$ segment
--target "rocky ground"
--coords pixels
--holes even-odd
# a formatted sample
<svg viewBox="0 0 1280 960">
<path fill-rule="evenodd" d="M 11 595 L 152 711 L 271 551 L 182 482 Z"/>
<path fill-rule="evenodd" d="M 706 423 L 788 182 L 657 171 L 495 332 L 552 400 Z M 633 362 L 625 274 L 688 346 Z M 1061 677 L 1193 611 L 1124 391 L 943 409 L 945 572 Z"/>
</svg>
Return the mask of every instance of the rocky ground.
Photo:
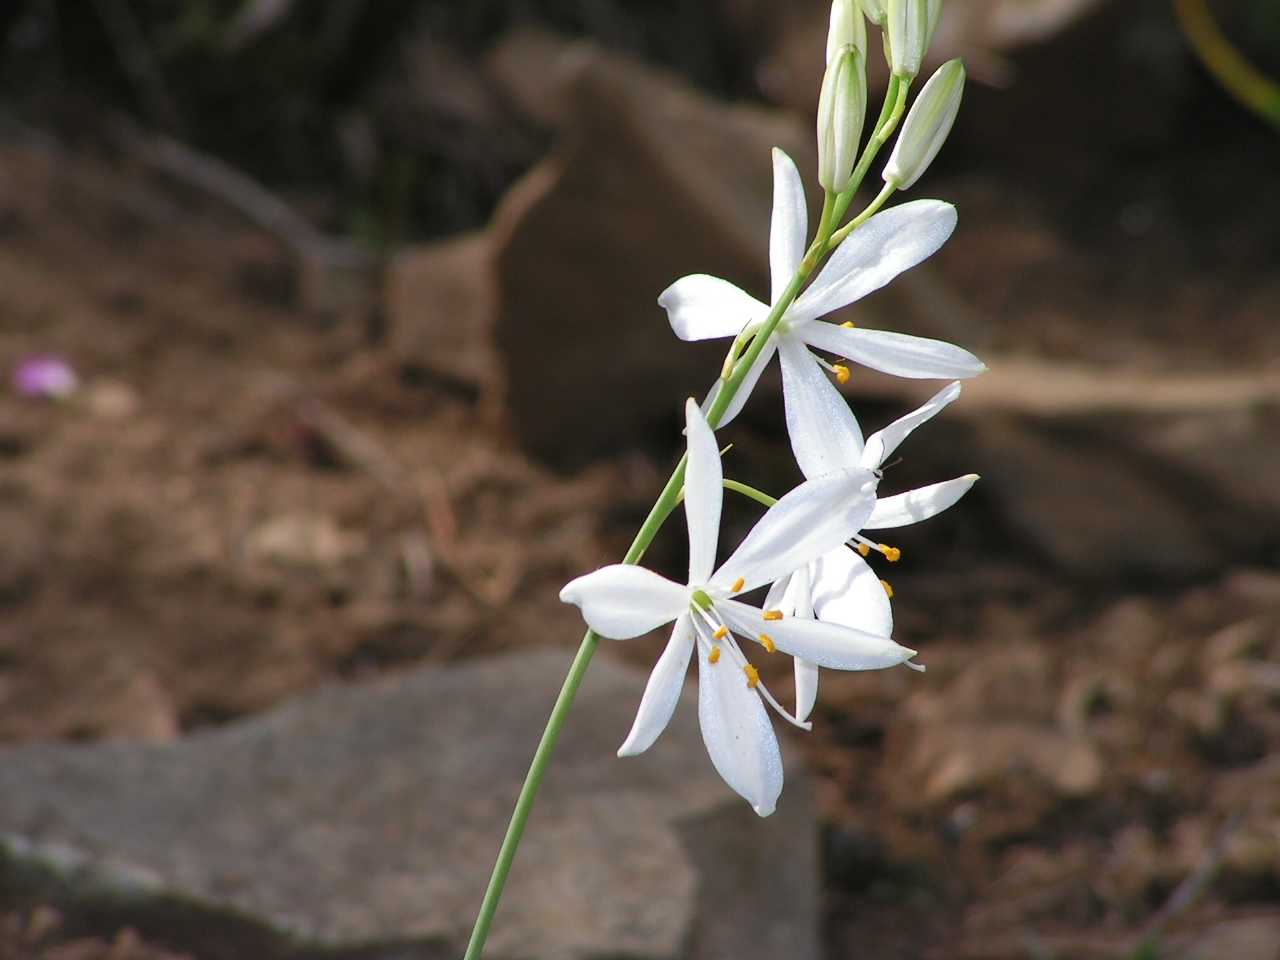
<svg viewBox="0 0 1280 960">
<path fill-rule="evenodd" d="M 157 174 L 153 155 L 21 126 L 0 146 L 0 359 L 57 351 L 74 363 L 83 387 L 62 403 L 0 393 L 0 741 L 175 740 L 262 712 L 312 688 L 531 647 L 571 651 L 582 625 L 555 597 L 565 579 L 621 554 L 677 453 L 679 400 L 708 379 L 717 359 L 676 345 L 651 299 L 675 273 L 708 270 L 758 282 L 764 263 L 768 144 L 785 143 L 805 165 L 808 120 L 762 105 L 728 108 L 672 77 L 600 51 L 523 33 L 488 54 L 485 83 L 550 147 L 477 230 L 345 271 L 257 228 L 183 177 Z M 1280 920 L 1280 334 L 1279 197 L 1258 190 L 1276 164 L 1275 136 L 1233 110 L 1189 65 L 1146 110 L 1107 105 L 1063 78 L 1077 53 L 1107 38 L 1113 87 L 1152 85 L 1151 33 L 1126 34 L 1105 14 L 1014 58 L 1016 86 L 972 91 L 946 163 L 921 187 L 960 204 L 962 227 L 938 258 L 865 306 L 859 322 L 958 339 L 992 366 L 945 416 L 914 436 L 885 481 L 895 489 L 975 470 L 984 480 L 956 510 L 900 537 L 903 560 L 892 569 L 899 639 L 921 650 L 928 674 L 825 675 L 813 732 L 790 747 L 809 759 L 822 829 L 824 935 L 828 957 L 1277 957 Z M 175 957 L 162 942 L 127 929 L 89 930 L 51 905 L 9 907 L 0 888 L 0 958 Z M 795 479 L 769 383 L 733 430 L 729 470 L 777 490 Z M 905 411 L 931 388 L 866 376 L 849 385 L 859 413 L 872 427 Z M 677 570 L 680 536 L 657 542 L 653 562 Z M 652 662 L 656 640 L 620 646 L 635 665 Z M 736 503 L 726 518 L 742 530 L 754 513 Z"/>
</svg>

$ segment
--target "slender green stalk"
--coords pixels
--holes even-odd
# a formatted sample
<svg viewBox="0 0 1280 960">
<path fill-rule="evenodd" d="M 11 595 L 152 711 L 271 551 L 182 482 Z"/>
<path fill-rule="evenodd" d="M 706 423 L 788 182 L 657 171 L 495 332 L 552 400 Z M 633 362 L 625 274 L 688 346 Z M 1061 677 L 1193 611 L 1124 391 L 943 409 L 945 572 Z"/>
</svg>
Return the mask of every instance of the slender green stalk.
<svg viewBox="0 0 1280 960">
<path fill-rule="evenodd" d="M 849 234 L 879 210 L 883 205 L 898 189 L 898 185 L 893 182 L 886 182 L 882 190 L 872 202 L 860 213 L 846 225 L 833 233 L 830 241 L 833 246 L 837 246 L 847 238 Z"/>
<path fill-rule="evenodd" d="M 725 489 L 741 494 L 767 507 L 771 507 L 777 503 L 777 499 L 751 486 L 741 482 L 725 478 L 722 482 Z"/>
<path fill-rule="evenodd" d="M 1183 32 L 1206 67 L 1232 97 L 1272 124 L 1280 126 L 1280 85 L 1247 61 L 1225 36 L 1214 19 L 1205 0 L 1174 0 L 1174 8 Z"/>
<path fill-rule="evenodd" d="M 838 223 L 842 219 L 878 153 L 892 135 L 905 112 L 911 79 L 895 77 L 891 79 L 880 117 L 870 139 L 864 148 L 852 175 L 848 188 L 840 194 L 835 207 L 834 220 Z M 839 241 L 829 244 L 829 248 L 837 246 Z"/>
<path fill-rule="evenodd" d="M 584 675 L 598 645 L 599 637 L 588 629 L 570 667 L 524 781 L 494 867 L 463 960 L 480 960 L 487 936 L 544 774 Z M 706 417 L 709 424 L 715 430 L 743 381 L 808 278 L 829 251 L 832 232 L 842 213 L 840 199 L 828 192 L 815 238 L 796 272 L 741 356 L 733 365 L 731 374 L 724 378 Z M 681 498 L 688 456 L 679 461 L 622 561 L 627 564 L 637 563 Z M 725 486 L 764 502 L 773 498 L 735 481 L 727 481 Z M 905 100 L 905 81 L 897 108 L 885 123 L 895 124 Z M 864 151 L 865 163 L 858 164 L 864 176 L 870 162 Z"/>
</svg>

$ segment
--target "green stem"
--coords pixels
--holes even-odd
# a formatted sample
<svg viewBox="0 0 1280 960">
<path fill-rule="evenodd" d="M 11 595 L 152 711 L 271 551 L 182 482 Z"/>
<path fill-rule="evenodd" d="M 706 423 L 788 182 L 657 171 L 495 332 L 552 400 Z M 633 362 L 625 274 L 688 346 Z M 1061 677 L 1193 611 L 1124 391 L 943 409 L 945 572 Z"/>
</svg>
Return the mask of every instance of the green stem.
<svg viewBox="0 0 1280 960">
<path fill-rule="evenodd" d="M 767 507 L 771 507 L 777 503 L 777 499 L 759 490 L 744 483 L 726 478 L 722 481 L 725 489 L 741 494 Z"/>
<path fill-rule="evenodd" d="M 881 114 L 873 134 L 864 148 L 852 175 L 848 188 L 841 193 L 836 204 L 834 220 L 838 224 L 846 212 L 879 151 L 892 135 L 905 111 L 911 79 L 894 76 L 890 82 Z"/>
<path fill-rule="evenodd" d="M 843 227 L 832 234 L 830 241 L 833 248 L 843 242 L 849 234 L 879 210 L 888 199 L 898 190 L 897 182 L 889 181 L 873 201 L 856 217 Z"/>
<path fill-rule="evenodd" d="M 538 790 L 572 704 L 598 643 L 596 633 L 587 630 L 555 703 L 523 784 L 486 890 L 463 960 L 479 960 L 495 913 Z M 810 275 L 826 254 L 835 219 L 836 197 L 827 193 L 817 235 L 796 273 L 769 313 L 729 377 L 720 382 L 721 386 L 707 414 L 707 421 L 714 430 L 780 321 Z M 679 501 L 683 488 L 688 454 L 677 465 L 641 527 L 622 562 L 628 564 L 637 563 Z"/>
<path fill-rule="evenodd" d="M 1184 34 L 1203 63 L 1230 95 L 1261 117 L 1280 127 L 1280 85 L 1259 70 L 1243 57 L 1222 32 L 1204 0 L 1174 0 L 1174 8 Z"/>
</svg>

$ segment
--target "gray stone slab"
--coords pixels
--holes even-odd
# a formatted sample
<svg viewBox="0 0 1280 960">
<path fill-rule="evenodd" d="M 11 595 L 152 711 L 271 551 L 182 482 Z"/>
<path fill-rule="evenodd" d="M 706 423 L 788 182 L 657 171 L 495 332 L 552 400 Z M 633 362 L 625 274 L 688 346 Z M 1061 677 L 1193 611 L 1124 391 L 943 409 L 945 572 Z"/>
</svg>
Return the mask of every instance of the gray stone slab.
<svg viewBox="0 0 1280 960">
<path fill-rule="evenodd" d="M 566 650 L 543 650 L 431 668 L 365 685 L 322 689 L 259 717 L 167 744 L 37 745 L 0 751 L 0 905 L 54 901 L 85 929 L 125 922 L 203 957 L 460 957 L 518 787 L 572 654 Z M 817 932 L 816 833 L 804 777 L 793 761 L 778 813 L 762 821 L 717 778 L 700 740 L 694 691 L 688 690 L 670 729 L 646 756 L 619 761 L 613 753 L 627 732 L 645 681 L 644 672 L 610 659 L 605 650 L 593 662 L 540 796 L 490 939 L 489 958 L 557 960 L 632 957 L 815 957 Z"/>
</svg>

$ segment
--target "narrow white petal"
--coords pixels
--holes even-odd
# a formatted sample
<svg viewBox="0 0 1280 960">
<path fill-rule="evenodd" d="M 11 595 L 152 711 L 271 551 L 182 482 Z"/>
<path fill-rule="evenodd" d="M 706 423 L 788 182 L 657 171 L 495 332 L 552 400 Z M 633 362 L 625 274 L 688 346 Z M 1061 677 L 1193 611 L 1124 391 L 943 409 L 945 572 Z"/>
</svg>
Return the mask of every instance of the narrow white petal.
<svg viewBox="0 0 1280 960">
<path fill-rule="evenodd" d="M 691 655 L 695 644 L 693 627 L 690 615 L 686 613 L 678 618 L 667 646 L 652 670 L 631 730 L 618 752 L 619 757 L 636 755 L 648 749 L 667 726 L 679 700 Z"/>
<path fill-rule="evenodd" d="M 761 376 L 776 352 L 778 339 L 776 334 L 762 351 L 749 369 L 738 390 L 729 404 L 717 425 L 717 429 L 725 426 L 735 418 L 742 409 Z M 718 379 L 701 406 L 704 414 L 709 411 L 725 381 Z"/>
<path fill-rule="evenodd" d="M 764 608 L 781 610 L 785 613 L 790 613 L 794 611 L 794 607 L 790 605 L 792 601 L 793 593 L 790 589 L 795 574 L 788 574 L 775 581 L 768 590 L 763 604 Z"/>
<path fill-rule="evenodd" d="M 779 620 L 764 620 L 761 610 L 738 601 L 726 600 L 717 602 L 716 609 L 734 632 L 757 637 L 763 632 L 772 639 L 777 649 L 821 667 L 845 670 L 861 670 L 882 669 L 898 665 L 915 655 L 914 651 L 899 645 L 889 638 L 840 625 L 793 617 L 785 617 Z"/>
<path fill-rule="evenodd" d="M 804 254 L 807 235 L 807 209 L 802 181 L 795 164 L 785 152 L 775 147 L 772 152 L 773 166 L 773 199 L 770 238 L 771 302 L 776 303 L 795 273 Z"/>
<path fill-rule="evenodd" d="M 769 509 L 713 577 L 711 582 L 725 588 L 742 578 L 745 591 L 767 583 L 796 570 L 842 543 L 863 526 L 873 507 L 877 480 L 869 471 L 859 470 L 841 472 L 805 482 L 788 493 Z"/>
<path fill-rule="evenodd" d="M 872 470 L 881 466 L 914 429 L 931 418 L 959 396 L 961 389 L 960 382 L 953 382 L 939 392 L 922 406 L 868 437 L 860 464 Z"/>
<path fill-rule="evenodd" d="M 902 272 L 924 260 L 939 248 L 952 233 L 957 220 L 954 206 L 937 200 L 918 200 L 896 206 L 873 216 L 851 233 L 832 255 L 813 283 L 798 299 L 788 314 L 796 320 L 810 320 L 839 309 L 886 285 Z"/>
<path fill-rule="evenodd" d="M 865 524 L 865 529 L 872 530 L 888 529 L 912 524 L 929 518 L 953 505 L 971 488 L 978 478 L 975 473 L 962 477 L 878 499 L 872 512 Z"/>
<path fill-rule="evenodd" d="M 672 329 L 680 339 L 691 341 L 736 336 L 748 323 L 761 320 L 767 315 L 768 307 L 732 283 L 710 275 L 698 274 L 683 277 L 664 290 L 657 301 L 667 312 Z"/>
<path fill-rule="evenodd" d="M 724 656 L 714 665 L 707 660 L 707 648 L 699 644 L 699 717 L 703 738 L 715 768 L 730 787 L 746 799 L 760 816 L 767 816 L 773 812 L 783 784 L 783 771 L 779 747 L 766 710 L 758 694 L 748 687 L 746 675 Z"/>
<path fill-rule="evenodd" d="M 642 567 L 631 565 L 616 564 L 604 567 L 570 582 L 561 590 L 560 600 L 579 606 L 588 625 L 603 636 L 615 639 L 625 639 L 640 635 L 674 619 L 687 608 L 690 601 L 690 590 Z"/>
<path fill-rule="evenodd" d="M 794 666 L 796 710 L 796 721 L 805 722 L 809 717 L 816 702 L 819 678 L 819 669 L 816 665 L 797 657 L 794 661 Z"/>
<path fill-rule="evenodd" d="M 786 423 L 794 455 L 803 474 L 811 479 L 843 469 L 860 466 L 863 443 L 861 431 L 847 402 L 803 343 L 791 336 L 779 340 L 779 357 L 782 373 Z"/>
<path fill-rule="evenodd" d="M 977 357 L 960 347 L 943 341 L 886 331 L 844 327 L 824 322 L 815 322 L 796 327 L 795 334 L 811 345 L 887 374 L 916 379 L 964 379 L 983 373 L 987 368 Z"/>
<path fill-rule="evenodd" d="M 843 547 L 825 554 L 813 564 L 813 615 L 819 620 L 886 637 L 893 633 L 893 620 L 890 600 L 874 570 L 854 550 Z"/>
<path fill-rule="evenodd" d="M 723 495 L 721 458 L 715 438 L 696 402 L 691 399 L 686 402 L 686 427 L 688 458 L 685 480 L 685 508 L 689 537 L 689 584 L 705 583 L 710 577 L 715 561 Z"/>
</svg>

